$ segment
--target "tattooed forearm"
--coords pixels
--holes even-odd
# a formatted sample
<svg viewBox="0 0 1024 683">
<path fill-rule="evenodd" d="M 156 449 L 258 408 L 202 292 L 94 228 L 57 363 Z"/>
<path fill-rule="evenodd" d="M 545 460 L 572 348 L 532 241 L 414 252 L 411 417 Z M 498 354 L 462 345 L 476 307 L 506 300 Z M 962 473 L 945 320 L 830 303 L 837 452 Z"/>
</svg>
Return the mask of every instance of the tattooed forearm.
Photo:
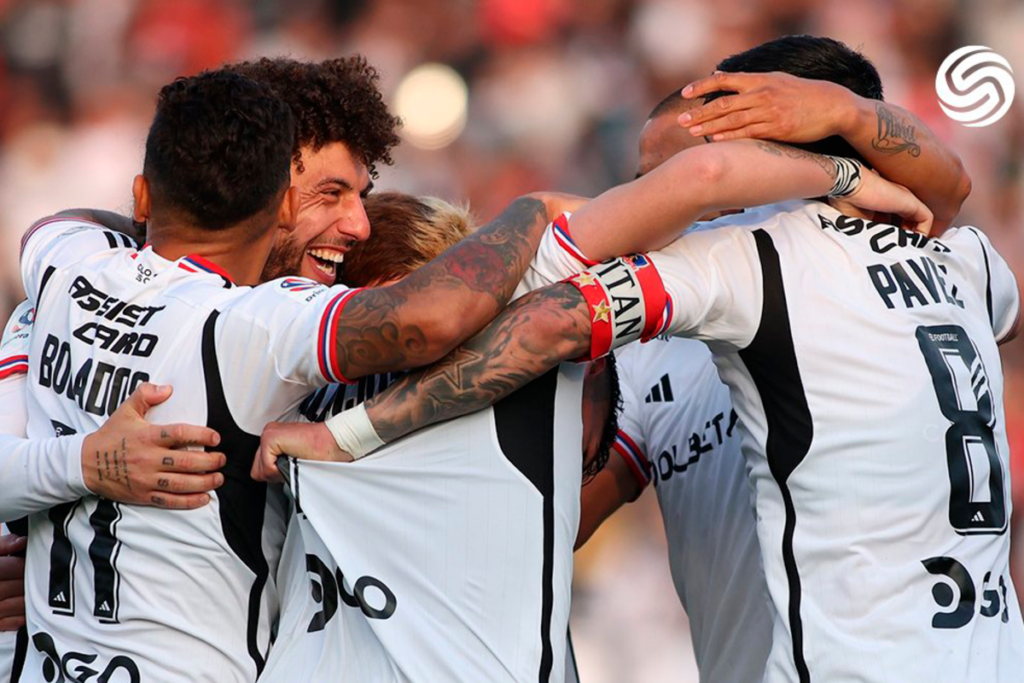
<svg viewBox="0 0 1024 683">
<path fill-rule="evenodd" d="M 811 161 L 823 169 L 834 182 L 836 175 L 836 171 L 835 164 L 827 158 L 821 155 L 787 145 L 764 141 L 757 140 L 756 143 L 760 149 L 774 156 L 783 156 L 793 159 L 803 159 Z"/>
<path fill-rule="evenodd" d="M 534 292 L 513 303 L 480 333 L 433 366 L 406 376 L 366 403 L 369 416 L 380 436 L 386 443 L 427 426 L 488 407 L 546 372 L 563 360 L 584 355 L 590 346 L 591 322 L 587 305 L 577 289 L 567 284 L 557 284 Z"/>
<path fill-rule="evenodd" d="M 545 204 L 540 200 L 524 198 L 514 202 L 497 218 L 400 282 L 388 287 L 368 289 L 353 296 L 340 319 L 335 342 L 340 369 L 349 380 L 366 375 L 426 365 L 440 358 L 491 320 L 509 300 L 535 253 L 548 218 Z"/>
<path fill-rule="evenodd" d="M 921 153 L 921 148 L 916 139 L 916 127 L 911 119 L 899 116 L 883 104 L 876 104 L 877 124 L 877 136 L 871 141 L 872 149 L 886 154 L 893 155 L 906 151 L 913 157 L 918 157 Z"/>
</svg>

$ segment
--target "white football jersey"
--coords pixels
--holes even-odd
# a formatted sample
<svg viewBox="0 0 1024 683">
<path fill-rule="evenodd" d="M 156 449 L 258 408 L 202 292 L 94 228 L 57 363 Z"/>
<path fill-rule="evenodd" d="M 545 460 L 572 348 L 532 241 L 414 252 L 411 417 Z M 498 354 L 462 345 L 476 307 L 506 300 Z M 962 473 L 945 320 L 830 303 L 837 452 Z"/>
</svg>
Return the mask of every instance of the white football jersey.
<svg viewBox="0 0 1024 683">
<path fill-rule="evenodd" d="M 291 519 L 278 579 L 281 590 L 281 624 L 261 683 L 344 680 L 354 683 L 480 681 L 559 681 L 576 673 L 566 650 L 574 542 L 578 527 L 582 461 L 582 367 L 566 364 L 491 408 L 408 436 L 353 464 L 292 461 L 287 470 L 298 511 Z M 572 274 L 583 267 L 561 219 L 548 228 L 517 296 Z M 388 387 L 396 374 L 365 377 L 351 385 L 330 385 L 307 397 L 294 419 L 321 421 L 364 402 Z"/>
<path fill-rule="evenodd" d="M 27 419 L 24 396 L 28 366 L 27 353 L 35 310 L 27 300 L 16 307 L 5 327 L 0 342 L 0 433 L 21 437 L 25 436 Z M 19 632 L 0 632 L 0 683 L 16 683 L 23 665 L 27 644 L 27 631 L 23 629 Z M 10 532 L 5 525 L 0 523 L 0 536 Z"/>
<path fill-rule="evenodd" d="M 353 464 L 291 461 L 285 469 L 298 513 L 292 522 L 282 570 L 293 578 L 283 589 L 281 627 L 262 681 L 442 682 L 453 681 L 563 681 L 571 585 L 573 541 L 578 527 L 582 461 L 582 366 L 563 365 L 493 407 L 410 435 Z M 327 391 L 309 414 L 315 417 L 323 405 L 345 405 Z M 302 534 L 304 570 L 293 547 L 295 530 Z M 355 393 L 355 387 L 330 387 L 337 393 Z"/>
<path fill-rule="evenodd" d="M 787 203 L 721 219 L 652 255 L 673 301 L 668 333 L 707 340 L 724 381 L 730 386 L 756 493 L 759 534 L 769 589 L 778 613 L 766 681 L 840 681 L 1019 682 L 1024 668 L 1024 627 L 1008 568 L 1011 501 L 1000 358 L 996 343 L 1009 333 L 1019 312 L 1019 297 L 1012 273 L 981 232 L 971 227 L 948 230 L 941 238 L 928 238 L 884 224 L 844 216 L 822 202 Z"/>
<path fill-rule="evenodd" d="M 741 448 L 740 431 L 728 388 L 721 382 L 706 344 L 688 339 L 659 337 L 647 343 L 623 347 L 617 354 L 624 406 L 619 419 L 620 432 L 614 447 L 639 476 L 641 482 L 653 480 L 666 531 L 670 567 L 675 587 L 689 618 L 692 643 L 701 678 L 706 683 L 729 683 L 762 680 L 771 643 L 774 614 L 768 594 L 757 535 L 751 489 Z"/>
<path fill-rule="evenodd" d="M 186 512 L 121 505 L 83 493 L 82 499 L 31 515 L 26 588 L 30 642 L 24 680 L 52 680 L 56 669 L 71 680 L 97 675 L 97 680 L 253 682 L 264 665 L 277 608 L 275 544 L 283 537 L 286 518 L 264 485 L 252 481 L 248 473 L 264 424 L 287 415 L 314 388 L 339 379 L 331 339 L 351 289 L 327 288 L 300 278 L 285 278 L 256 288 L 236 287 L 214 264 L 194 256 L 168 262 L 148 248 L 136 252 L 117 235 L 85 222 L 60 220 L 42 224 L 26 241 L 22 261 L 23 281 L 37 312 L 29 355 L 28 436 L 32 438 L 94 431 L 141 381 L 173 385 L 174 395 L 147 415 L 154 423 L 184 422 L 207 425 L 221 433 L 226 481 L 206 507 Z M 114 454 L 97 455 L 96 467 L 109 471 L 124 466 Z"/>
</svg>

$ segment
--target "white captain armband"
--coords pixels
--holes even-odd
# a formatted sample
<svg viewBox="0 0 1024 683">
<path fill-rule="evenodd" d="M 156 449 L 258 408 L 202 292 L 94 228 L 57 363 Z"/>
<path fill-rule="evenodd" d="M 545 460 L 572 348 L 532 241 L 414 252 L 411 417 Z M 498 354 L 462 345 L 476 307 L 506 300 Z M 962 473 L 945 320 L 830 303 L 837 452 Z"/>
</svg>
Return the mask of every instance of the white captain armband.
<svg viewBox="0 0 1024 683">
<path fill-rule="evenodd" d="M 637 340 L 647 341 L 657 335 L 666 326 L 669 313 L 669 299 L 661 277 L 650 258 L 643 254 L 612 259 L 582 272 L 566 281 L 581 292 L 590 310 L 592 326 L 590 355 L 576 360 L 587 361 L 602 357 L 619 347 Z"/>
<path fill-rule="evenodd" d="M 369 418 L 364 403 L 332 417 L 326 421 L 325 425 L 333 436 L 338 447 L 351 455 L 354 460 L 358 460 L 385 445 L 374 428 Z"/>
</svg>

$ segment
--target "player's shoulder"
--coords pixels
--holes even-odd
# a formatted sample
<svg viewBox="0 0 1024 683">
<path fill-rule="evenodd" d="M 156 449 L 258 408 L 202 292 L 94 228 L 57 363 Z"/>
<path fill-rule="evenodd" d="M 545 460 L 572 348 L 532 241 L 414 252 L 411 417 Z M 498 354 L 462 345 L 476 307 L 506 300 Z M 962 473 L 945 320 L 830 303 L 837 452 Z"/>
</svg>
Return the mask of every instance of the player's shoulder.
<svg viewBox="0 0 1024 683">
<path fill-rule="evenodd" d="M 31 338 L 31 332 L 35 316 L 35 311 L 30 301 L 26 300 L 17 306 L 4 327 L 2 338 L 0 338 L 0 379 L 15 374 L 27 372 L 28 366 L 28 354 Z"/>
<path fill-rule="evenodd" d="M 87 244 L 91 251 L 106 249 L 133 248 L 137 246 L 133 239 L 128 236 L 110 229 L 87 218 L 68 215 L 56 215 L 36 222 L 26 232 L 22 238 L 21 247 L 22 254 L 32 247 L 61 244 L 73 241 L 77 250 L 84 249 Z"/>
<path fill-rule="evenodd" d="M 295 276 L 289 276 L 270 281 L 251 287 L 238 287 L 236 293 L 222 309 L 234 315 L 264 318 L 268 312 L 282 307 L 291 308 L 299 308 L 318 305 L 325 298 L 355 291 L 343 286 L 328 287 L 311 279 Z"/>
<path fill-rule="evenodd" d="M 662 335 L 644 343 L 635 343 L 624 347 L 616 353 L 621 377 L 637 386 L 645 386 L 667 374 L 677 379 L 681 386 L 690 384 L 707 369 L 714 360 L 711 351 L 703 342 L 686 338 Z"/>
</svg>

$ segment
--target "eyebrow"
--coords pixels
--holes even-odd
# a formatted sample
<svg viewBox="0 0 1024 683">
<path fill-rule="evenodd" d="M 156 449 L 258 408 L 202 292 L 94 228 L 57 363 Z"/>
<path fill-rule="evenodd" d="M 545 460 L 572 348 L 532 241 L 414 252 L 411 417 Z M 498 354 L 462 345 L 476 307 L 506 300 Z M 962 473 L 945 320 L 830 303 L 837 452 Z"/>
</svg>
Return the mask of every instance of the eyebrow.
<svg viewBox="0 0 1024 683">
<path fill-rule="evenodd" d="M 351 183 L 344 179 L 339 177 L 332 177 L 321 180 L 316 187 L 318 191 L 330 185 L 339 185 L 348 190 L 354 191 L 355 189 Z M 373 181 L 369 181 L 366 187 L 359 193 L 361 197 L 365 197 L 371 192 L 374 187 Z"/>
</svg>

